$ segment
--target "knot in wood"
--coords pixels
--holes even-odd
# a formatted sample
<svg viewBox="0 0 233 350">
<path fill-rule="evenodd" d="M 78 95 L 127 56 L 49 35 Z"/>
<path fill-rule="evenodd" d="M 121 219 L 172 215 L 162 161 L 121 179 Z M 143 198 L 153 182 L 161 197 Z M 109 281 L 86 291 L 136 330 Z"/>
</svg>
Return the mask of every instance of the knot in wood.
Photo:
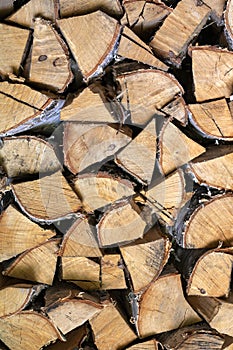
<svg viewBox="0 0 233 350">
<path fill-rule="evenodd" d="M 48 57 L 46 56 L 48 55 L 41 55 L 38 57 L 38 61 L 41 62 L 46 61 Z"/>
</svg>

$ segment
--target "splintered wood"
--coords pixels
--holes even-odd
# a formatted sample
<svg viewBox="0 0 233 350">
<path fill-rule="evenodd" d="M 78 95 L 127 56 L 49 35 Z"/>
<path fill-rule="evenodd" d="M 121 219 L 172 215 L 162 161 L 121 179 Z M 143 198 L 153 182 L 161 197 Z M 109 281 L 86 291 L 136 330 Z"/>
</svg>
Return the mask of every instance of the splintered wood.
<svg viewBox="0 0 233 350">
<path fill-rule="evenodd" d="M 169 350 L 233 350 L 233 282 L 232 277 L 233 255 L 233 30 L 233 0 L 15 0 L 0 1 L 0 301 L 0 350 Z"/>
</svg>

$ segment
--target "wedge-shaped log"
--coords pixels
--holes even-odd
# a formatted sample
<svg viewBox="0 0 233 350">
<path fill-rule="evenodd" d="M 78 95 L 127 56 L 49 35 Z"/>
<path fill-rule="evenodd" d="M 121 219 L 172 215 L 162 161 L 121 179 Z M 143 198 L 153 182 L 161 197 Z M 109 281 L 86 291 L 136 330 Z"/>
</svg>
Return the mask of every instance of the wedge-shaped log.
<svg viewBox="0 0 233 350">
<path fill-rule="evenodd" d="M 226 10 L 224 14 L 225 26 L 228 42 L 231 48 L 233 47 L 233 22 L 232 18 L 233 8 L 233 2 L 232 0 L 228 0 Z"/>
<path fill-rule="evenodd" d="M 6 260 L 13 257 L 18 254 L 23 252 L 28 249 L 32 248 L 54 236 L 56 234 L 51 230 L 45 230 L 36 224 L 30 221 L 27 217 L 22 214 L 12 206 L 10 206 L 1 214 L 0 221 L 0 261 Z"/>
<path fill-rule="evenodd" d="M 181 97 L 177 97 L 176 99 L 166 105 L 162 110 L 160 110 L 173 119 L 177 120 L 182 126 L 186 126 L 188 122 L 188 109 L 183 98 Z"/>
<path fill-rule="evenodd" d="M 124 274 L 124 269 L 122 260 L 120 255 L 118 254 L 105 254 L 101 259 L 101 289 L 105 290 L 118 289 L 125 289 L 127 288 Z"/>
</svg>

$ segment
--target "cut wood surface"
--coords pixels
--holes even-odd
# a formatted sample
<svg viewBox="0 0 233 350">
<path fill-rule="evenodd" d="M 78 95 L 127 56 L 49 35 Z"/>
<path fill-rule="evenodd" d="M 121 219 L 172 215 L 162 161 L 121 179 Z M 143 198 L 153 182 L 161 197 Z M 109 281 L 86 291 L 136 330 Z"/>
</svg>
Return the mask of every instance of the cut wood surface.
<svg viewBox="0 0 233 350">
<path fill-rule="evenodd" d="M 5 288 L 0 289 L 0 297 L 1 301 L 0 310 L 0 318 L 13 314 L 17 313 L 21 311 L 27 306 L 30 301 L 33 294 L 34 294 L 35 290 L 32 285 L 20 284 L 16 284 L 14 285 L 5 287 Z"/>
<path fill-rule="evenodd" d="M 183 98 L 181 97 L 177 97 L 176 99 L 166 105 L 162 110 L 160 110 L 173 119 L 174 119 L 180 122 L 182 124 L 180 125 L 186 126 L 188 121 L 188 109 Z"/>
<path fill-rule="evenodd" d="M 123 266 L 123 263 L 120 255 L 118 254 L 105 254 L 101 259 L 101 287 L 103 290 L 120 289 L 125 289 L 127 288 L 125 278 Z"/>
<path fill-rule="evenodd" d="M 154 339 L 151 340 L 142 342 L 141 342 L 137 344 L 126 348 L 126 350 L 160 350 L 158 349 L 163 350 L 163 348 L 161 344 L 159 343 Z"/>
<path fill-rule="evenodd" d="M 225 24 L 227 36 L 228 41 L 231 48 L 233 47 L 233 22 L 232 18 L 233 8 L 233 2 L 232 0 L 228 0 L 226 10 L 224 14 Z"/>
</svg>

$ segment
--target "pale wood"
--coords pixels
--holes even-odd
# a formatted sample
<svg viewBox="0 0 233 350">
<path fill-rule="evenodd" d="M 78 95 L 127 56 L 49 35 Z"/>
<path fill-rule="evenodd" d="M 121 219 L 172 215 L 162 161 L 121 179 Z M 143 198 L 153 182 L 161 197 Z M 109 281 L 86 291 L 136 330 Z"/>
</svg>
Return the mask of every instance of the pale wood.
<svg viewBox="0 0 233 350">
<path fill-rule="evenodd" d="M 36 224 L 32 222 L 12 206 L 10 206 L 1 214 L 0 221 L 0 261 L 6 260 L 13 257 L 18 254 L 23 252 L 28 249 L 32 248 L 54 236 L 56 234 L 51 230 L 45 230 Z"/>
<path fill-rule="evenodd" d="M 118 38 L 120 34 L 120 26 L 117 21 L 100 11 L 95 12 L 87 15 L 67 18 L 67 19 L 58 20 L 58 25 L 64 36 L 85 79 L 87 80 L 92 77 L 101 73 L 103 68 L 107 65 L 110 57 L 112 58 L 113 52 Z"/>
<path fill-rule="evenodd" d="M 97 169 L 106 161 L 114 158 L 115 155 L 118 151 L 129 143 L 131 139 L 124 131 L 124 129 L 117 130 L 109 125 L 103 125 L 87 124 L 89 125 L 74 123 L 66 123 L 64 130 L 64 163 L 72 173 L 77 174 L 89 166 L 96 164 Z"/>
<path fill-rule="evenodd" d="M 168 70 L 168 66 L 166 65 L 161 61 L 153 55 L 149 47 L 132 31 L 127 27 L 124 27 L 121 37 L 119 45 L 117 51 L 117 55 L 121 56 L 121 57 L 141 62 L 145 64 L 147 64 L 153 67 L 164 70 Z"/>
<path fill-rule="evenodd" d="M 158 111 L 175 99 L 177 95 L 181 95 L 183 93 L 183 89 L 176 79 L 171 75 L 158 70 L 150 69 L 141 69 L 136 71 L 124 74 L 117 77 L 117 79 L 121 85 L 121 89 L 129 104 L 131 119 L 132 124 L 143 126 L 151 120 L 154 115 L 162 113 Z"/>
<path fill-rule="evenodd" d="M 161 168 L 162 173 L 165 175 L 175 170 L 181 166 L 205 152 L 205 148 L 189 138 L 174 125 L 168 121 L 164 123 L 164 125 L 160 133 L 159 150 L 159 164 Z"/>
<path fill-rule="evenodd" d="M 232 49 L 233 46 L 233 21 L 232 17 L 233 9 L 233 2 L 232 0 L 228 0 L 227 3 L 226 10 L 224 14 L 225 26 L 227 37 L 229 44 Z"/>
<path fill-rule="evenodd" d="M 61 335 L 57 328 L 53 325 L 51 321 L 43 315 L 33 311 L 23 311 L 19 313 L 5 318 L 0 318 L 0 339 L 12 350 L 20 350 L 25 349 L 38 350 L 44 346 L 49 344 L 59 338 L 64 340 Z"/>
<path fill-rule="evenodd" d="M 110 207 L 103 215 L 97 226 L 97 232 L 99 241 L 101 246 L 105 247 L 112 246 L 118 246 L 137 239 L 142 237 L 146 227 L 146 223 L 143 218 L 141 213 L 137 205 L 132 201 L 124 201 L 115 206 Z"/>
<path fill-rule="evenodd" d="M 92 212 L 97 209 L 105 206 L 117 200 L 131 196 L 135 193 L 131 182 L 127 180 L 117 177 L 113 177 L 107 173 L 100 172 L 97 174 L 88 174 L 80 175 L 74 179 L 74 186 L 75 190 L 82 201 L 83 207 L 87 212 Z"/>
<path fill-rule="evenodd" d="M 64 17 L 68 17 L 76 15 L 81 15 L 100 10 L 106 13 L 111 16 L 117 17 L 122 15 L 123 14 L 123 10 L 119 1 L 120 0 L 86 0 L 79 2 L 81 1 L 73 0 L 60 0 L 60 13 L 62 18 Z"/>
<path fill-rule="evenodd" d="M 87 335 L 87 330 L 85 325 L 77 328 L 65 335 L 65 346 L 66 350 L 74 350 L 77 346 L 81 347 L 81 344 Z M 46 350 L 64 350 L 64 342 L 60 341 L 62 340 L 57 340 L 55 343 L 50 345 L 46 347 Z"/>
<path fill-rule="evenodd" d="M 186 126 L 188 122 L 188 109 L 183 98 L 181 97 L 179 97 L 174 100 L 166 105 L 162 110 L 160 110 L 173 119 L 174 119 L 181 123 L 182 126 Z"/>
<path fill-rule="evenodd" d="M 232 67 L 233 61 L 233 53 L 225 49 L 220 49 L 213 47 L 204 46 L 202 47 L 194 47 L 191 49 L 192 61 L 192 67 L 195 89 L 195 95 L 198 102 L 213 99 L 219 99 L 223 97 L 228 98 L 232 95 L 233 73 Z"/>
<path fill-rule="evenodd" d="M 50 22 L 40 18 L 36 18 L 34 23 L 33 40 L 30 58 L 30 64 L 29 81 L 33 83 L 38 84 L 56 92 L 62 93 L 73 79 L 73 75 L 71 71 L 68 48 L 57 32 L 55 30 Z"/>
<path fill-rule="evenodd" d="M 176 66 L 180 66 L 183 58 L 184 58 L 188 48 L 188 46 L 193 39 L 198 35 L 208 19 L 211 9 L 203 3 L 199 6 L 194 0 L 181 0 L 170 15 L 165 20 L 160 29 L 156 32 L 154 37 L 150 44 L 154 51 L 169 62 L 175 64 Z"/>
<path fill-rule="evenodd" d="M 233 234 L 232 230 L 233 220 L 232 210 L 233 198 L 231 195 L 221 195 L 212 199 L 212 200 L 197 208 L 191 216 L 188 222 L 184 233 L 183 240 L 183 246 L 186 248 L 214 248 L 218 246 L 219 242 L 223 242 L 223 244 L 227 246 L 231 246 L 233 241 Z"/>
<path fill-rule="evenodd" d="M 32 174 L 53 172 L 61 169 L 61 165 L 57 158 L 53 148 L 50 144 L 42 139 L 32 136 L 21 136 L 13 138 L 3 138 L 3 144 L 0 150 L 0 157 L 2 160 L 1 162 L 8 177 L 15 177 L 27 175 Z"/>
<path fill-rule="evenodd" d="M 47 242 L 41 244 L 34 248 L 28 250 L 23 253 L 19 256 L 4 270 L 4 274 L 8 276 L 47 284 L 52 285 L 55 273 L 56 268 L 58 247 L 61 239 L 54 239 Z"/>
<path fill-rule="evenodd" d="M 159 276 L 169 257 L 171 247 L 171 243 L 167 237 L 163 236 L 159 228 L 156 224 L 154 227 L 150 229 L 142 239 L 138 239 L 132 244 L 127 245 L 120 247 L 120 250 L 130 276 L 132 283 L 134 292 L 136 293 L 143 290 L 154 280 Z"/>
<path fill-rule="evenodd" d="M 227 103 L 225 99 L 221 99 L 219 100 L 213 101 L 200 104 L 192 104 L 188 106 L 190 111 L 191 111 L 191 115 L 189 115 L 191 121 L 198 130 L 203 136 L 212 138 L 229 139 L 233 139 L 233 118 L 230 111 Z"/>
<path fill-rule="evenodd" d="M 184 298 L 181 282 L 180 274 L 169 274 L 161 277 L 154 281 L 147 290 L 143 294 L 139 303 L 139 310 L 138 327 L 140 336 L 144 337 L 159 333 L 168 331 L 183 326 L 196 323 L 200 321 L 199 317 Z"/>
<path fill-rule="evenodd" d="M 199 183 L 204 183 L 210 186 L 215 187 L 222 189 L 233 189 L 233 172 L 232 168 L 233 156 L 233 150 L 231 146 L 222 146 L 224 147 L 212 148 L 208 149 L 206 153 L 199 157 L 193 162 L 190 163 L 190 169 Z"/>
<path fill-rule="evenodd" d="M 118 254 L 107 254 L 102 257 L 101 262 L 101 289 L 105 290 L 118 289 L 127 289 L 124 273 L 123 267 L 123 263 L 120 255 Z"/>
<path fill-rule="evenodd" d="M 223 13 L 226 3 L 226 1 L 224 0 L 205 0 L 205 4 L 210 7 L 212 11 L 211 12 L 211 16 L 217 23 L 219 25 L 221 24 L 223 17 Z"/>
<path fill-rule="evenodd" d="M 23 310 L 28 304 L 30 302 L 33 295 L 35 291 L 32 285 L 14 284 L 16 285 L 7 286 L 3 288 L 0 289 L 0 298 L 1 302 L 0 307 L 0 318 L 14 314 L 19 312 Z"/>
<path fill-rule="evenodd" d="M 119 312 L 113 304 L 107 304 L 102 311 L 92 318 L 89 321 L 94 334 L 94 341 L 96 345 L 99 350 L 117 350 L 126 346 L 131 342 L 136 339 L 136 336 Z"/>
<path fill-rule="evenodd" d="M 3 0 L 5 1 L 1 1 L 0 6 L 0 18 L 2 19 L 6 17 L 13 11 L 14 7 L 14 0 Z"/>
<path fill-rule="evenodd" d="M 45 19 L 52 20 L 50 21 L 55 22 L 56 15 L 55 14 L 55 4 L 54 4 L 56 0 L 30 0 L 29 2 L 24 5 L 18 10 L 6 19 L 8 20 L 8 21 L 19 24 L 25 27 L 34 28 L 34 19 L 37 17 L 42 17 Z"/>
<path fill-rule="evenodd" d="M 151 182 L 154 171 L 155 164 L 156 160 L 156 142 L 157 138 L 156 131 L 156 120 L 154 117 L 150 123 L 140 132 L 138 136 L 134 139 L 121 151 L 116 155 L 115 162 L 126 171 L 143 183 L 149 184 Z"/>
<path fill-rule="evenodd" d="M 32 218 L 36 220 L 49 222 L 66 216 L 69 214 L 76 212 L 81 208 L 81 202 L 80 200 L 67 182 L 65 178 L 60 171 L 59 171 L 48 176 L 42 177 L 37 180 L 11 184 L 16 200 L 24 212 L 25 212 Z"/>
<path fill-rule="evenodd" d="M 78 281 L 74 280 L 72 281 L 68 281 L 71 282 L 76 285 L 80 288 L 81 288 L 86 291 L 95 292 L 96 290 L 100 290 L 101 284 L 100 286 L 100 281 Z"/>
<path fill-rule="evenodd" d="M 163 348 L 161 344 L 159 343 L 154 339 L 151 340 L 147 341 L 145 341 L 140 343 L 126 348 L 126 350 L 160 350 L 158 349 L 163 350 Z"/>
</svg>

